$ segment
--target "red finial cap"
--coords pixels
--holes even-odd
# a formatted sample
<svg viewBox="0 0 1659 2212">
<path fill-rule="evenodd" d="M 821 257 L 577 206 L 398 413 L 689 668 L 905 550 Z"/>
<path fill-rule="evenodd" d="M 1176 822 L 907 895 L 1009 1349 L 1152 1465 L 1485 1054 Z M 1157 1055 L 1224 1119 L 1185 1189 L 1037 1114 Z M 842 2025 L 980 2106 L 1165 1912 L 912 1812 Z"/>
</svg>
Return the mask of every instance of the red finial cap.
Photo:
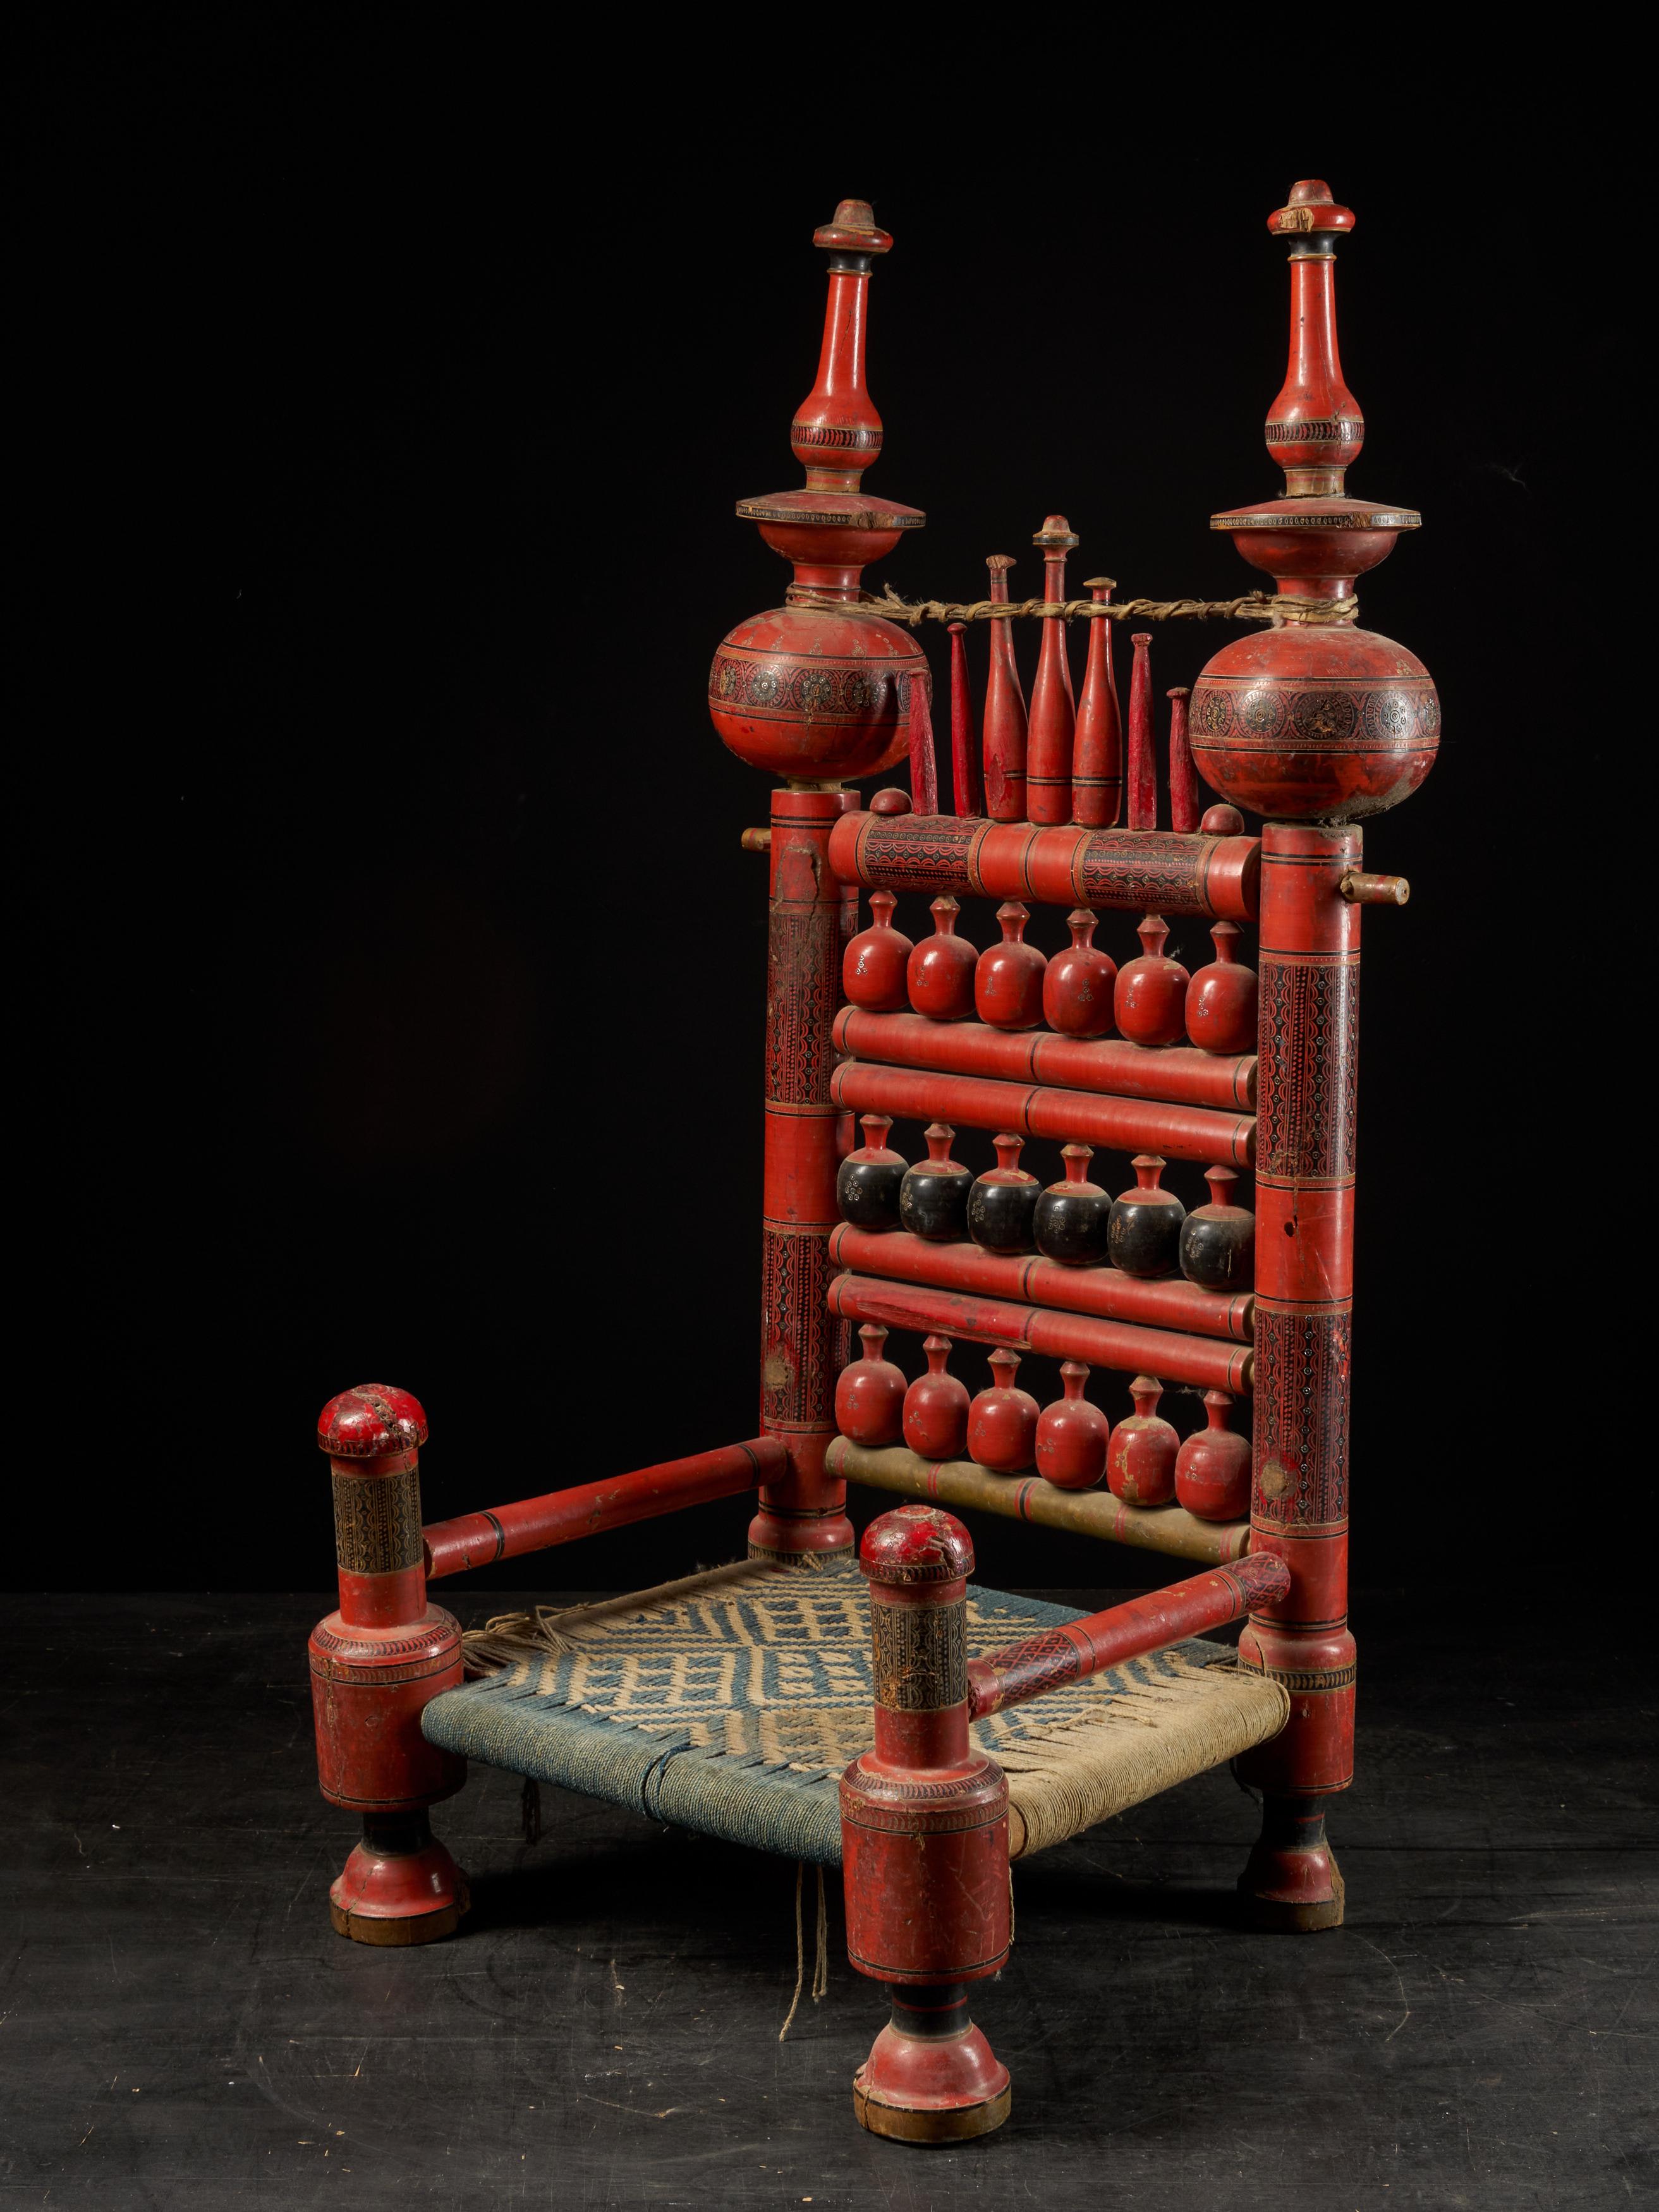
<svg viewBox="0 0 1659 2212">
<path fill-rule="evenodd" d="M 1346 233 L 1352 230 L 1356 219 L 1352 210 L 1335 203 L 1328 184 L 1319 179 L 1305 179 L 1292 185 L 1287 204 L 1271 213 L 1267 219 L 1267 228 L 1275 236 L 1311 233 Z"/>
<path fill-rule="evenodd" d="M 416 1449 L 428 1441 L 428 1419 L 418 1401 L 411 1394 L 392 1386 L 368 1384 L 343 1392 L 329 1401 L 318 1419 L 319 1446 L 335 1459 L 370 1459 Z"/>
<path fill-rule="evenodd" d="M 813 243 L 818 248 L 884 254 L 891 249 L 892 238 L 875 224 L 871 204 L 859 199 L 846 199 L 838 204 L 832 222 L 814 230 Z"/>
<path fill-rule="evenodd" d="M 975 1555 L 969 1533 L 956 1517 L 933 1506 L 908 1503 L 882 1516 L 866 1528 L 860 1545 L 860 1566 L 870 1582 L 891 1586 L 936 1583 L 966 1577 L 974 1569 Z"/>
</svg>

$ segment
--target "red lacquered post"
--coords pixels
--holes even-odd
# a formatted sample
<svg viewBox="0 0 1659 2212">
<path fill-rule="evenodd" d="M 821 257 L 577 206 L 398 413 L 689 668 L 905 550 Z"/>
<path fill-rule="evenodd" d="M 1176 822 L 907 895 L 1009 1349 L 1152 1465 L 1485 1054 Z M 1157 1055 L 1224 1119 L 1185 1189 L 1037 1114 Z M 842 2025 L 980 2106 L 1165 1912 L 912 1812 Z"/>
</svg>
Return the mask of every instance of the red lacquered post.
<svg viewBox="0 0 1659 2212">
<path fill-rule="evenodd" d="M 1241 1762 L 1241 1771 L 1265 1793 L 1263 1833 L 1239 1885 L 1251 1914 L 1261 1924 L 1307 1930 L 1340 1923 L 1344 1886 L 1324 1837 L 1324 1802 L 1352 1781 L 1356 1648 L 1346 1627 L 1348 1407 L 1351 1343 L 1359 911 L 1340 896 L 1343 873 L 1360 862 L 1358 830 L 1271 823 L 1264 830 L 1262 871 L 1252 1552 L 1280 1555 L 1291 1571 L 1291 1593 L 1283 1602 L 1254 1613 L 1240 1643 L 1241 1659 L 1283 1681 L 1293 1701 L 1286 1730 Z"/>
<path fill-rule="evenodd" d="M 1025 703 L 1016 661 L 1012 620 L 992 618 L 986 625 L 989 634 L 989 659 L 982 729 L 983 783 L 986 812 L 993 821 L 1024 822 L 1026 807 L 1027 720 Z M 1008 603 L 1008 570 L 1014 565 L 1012 556 L 988 556 L 988 599 L 1001 605 Z"/>
<path fill-rule="evenodd" d="M 1152 723 L 1152 686 L 1149 653 L 1152 638 L 1148 632 L 1132 635 L 1133 659 L 1128 714 L 1127 751 L 1127 826 L 1133 830 L 1152 830 L 1157 829 L 1157 799 Z"/>
<path fill-rule="evenodd" d="M 827 1093 L 841 972 L 840 887 L 827 862 L 829 835 L 844 802 L 841 793 L 779 789 L 773 793 L 769 958 L 763 1265 L 762 1430 L 786 1445 L 789 1472 L 762 1484 L 759 1510 L 749 1530 L 751 1553 L 787 1556 L 849 1548 L 854 1534 L 845 1512 L 845 1485 L 825 1474 L 823 1455 L 834 1431 L 833 1400 L 836 1376 L 847 1359 L 846 1329 L 827 1314 L 823 1298 L 831 1275 L 826 1239 L 836 1223 L 837 1109 Z"/>
<path fill-rule="evenodd" d="M 1077 706 L 1072 770 L 1072 821 L 1080 826 L 1100 827 L 1116 823 L 1121 808 L 1123 774 L 1121 715 L 1113 665 L 1112 622 L 1106 617 L 1091 617 L 1089 623 L 1089 645 L 1083 685 Z M 1091 596 L 1097 604 L 1107 604 L 1115 584 L 1112 579 L 1095 579 L 1088 583 Z"/>
<path fill-rule="evenodd" d="M 1070 775 L 1075 724 L 1075 709 L 1063 618 L 1051 615 L 1042 619 L 1039 663 L 1032 692 L 1027 745 L 1027 804 L 1029 817 L 1034 823 L 1057 824 L 1071 820 Z M 1062 515 L 1049 515 L 1033 541 L 1044 554 L 1044 600 L 1054 605 L 1064 600 L 1066 555 L 1079 542 Z"/>
<path fill-rule="evenodd" d="M 1175 833 L 1192 833 L 1198 829 L 1200 817 L 1196 776 L 1188 738 L 1188 703 L 1191 687 L 1177 686 L 1168 690 L 1170 709 L 1168 748 L 1168 775 L 1170 805 L 1170 829 Z"/>
<path fill-rule="evenodd" d="M 966 624 L 957 622 L 947 624 L 951 653 L 951 735 L 954 811 L 958 817 L 977 817 L 983 812 L 972 731 L 971 704 L 965 648 Z"/>
<path fill-rule="evenodd" d="M 462 1674 L 460 1630 L 452 1614 L 426 1601 L 417 1454 L 428 1432 L 424 1413 L 411 1395 L 392 1387 L 367 1384 L 330 1401 L 319 1420 L 318 1442 L 331 1458 L 340 1606 L 313 1631 L 309 1649 L 320 1789 L 326 1799 L 362 1814 L 364 1834 L 331 1890 L 331 1917 L 337 1931 L 359 1942 L 403 1946 L 434 1941 L 453 1933 L 468 1903 L 466 1882 L 446 1849 L 431 1838 L 427 1808 L 458 1791 L 465 1780 L 465 1762 L 428 1744 L 420 1731 L 420 1714 L 431 1698 L 459 1684 Z"/>
<path fill-rule="evenodd" d="M 840 1784 L 848 1959 L 856 1970 L 890 1985 L 893 2014 L 854 2080 L 854 2113 L 870 2131 L 912 2142 L 951 2142 L 990 2132 L 1008 2117 L 1010 2077 L 968 2014 L 965 1984 L 998 1973 L 1011 1944 L 1006 1780 L 994 1761 L 972 1749 L 969 1737 L 966 1583 L 975 1559 L 967 1530 L 951 1516 L 929 1505 L 907 1504 L 881 1516 L 865 1532 L 860 1559 L 870 1588 L 875 1689 L 874 1747 L 848 1767 Z"/>
</svg>

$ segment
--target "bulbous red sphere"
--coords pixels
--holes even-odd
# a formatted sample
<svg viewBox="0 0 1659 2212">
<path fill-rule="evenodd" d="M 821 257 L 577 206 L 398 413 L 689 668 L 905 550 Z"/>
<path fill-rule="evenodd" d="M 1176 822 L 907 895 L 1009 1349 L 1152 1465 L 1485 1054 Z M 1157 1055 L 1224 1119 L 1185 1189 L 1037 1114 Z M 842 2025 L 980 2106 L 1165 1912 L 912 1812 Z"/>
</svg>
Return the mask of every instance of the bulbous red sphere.
<svg viewBox="0 0 1659 2212">
<path fill-rule="evenodd" d="M 854 936 L 848 944 L 842 960 L 842 989 L 849 1004 L 867 1011 L 890 1012 L 904 1010 L 907 1005 L 906 966 L 914 948 L 912 940 L 892 926 L 891 917 L 896 902 L 892 893 L 879 890 L 871 893 L 872 926 Z"/>
<path fill-rule="evenodd" d="M 975 1011 L 975 981 L 978 954 L 970 941 L 955 935 L 957 902 L 944 896 L 933 901 L 931 909 L 936 921 L 936 933 L 918 942 L 907 963 L 906 983 L 910 1004 L 916 1012 L 934 1019 L 952 1020 L 969 1018 Z"/>
<path fill-rule="evenodd" d="M 1063 1489 L 1083 1490 L 1097 1486 L 1105 1473 L 1110 1431 L 1107 1416 L 1082 1395 L 1089 1370 L 1081 1362 L 1066 1361 L 1060 1369 L 1065 1395 L 1043 1408 L 1037 1423 L 1034 1447 L 1036 1471 L 1048 1482 Z"/>
<path fill-rule="evenodd" d="M 1174 1427 L 1155 1413 L 1162 1392 L 1158 1382 L 1143 1375 L 1133 1381 L 1130 1391 L 1137 1411 L 1113 1431 L 1108 1452 L 1107 1475 L 1110 1492 L 1127 1503 L 1144 1507 L 1165 1504 L 1173 1498 L 1175 1467 L 1180 1442 Z"/>
<path fill-rule="evenodd" d="M 1227 645 L 1206 664 L 1192 691 L 1189 730 L 1191 750 L 1201 777 L 1224 797 L 1273 819 L 1347 822 L 1385 811 L 1410 795 L 1428 775 L 1440 739 L 1440 706 L 1434 684 L 1424 665 L 1409 650 L 1377 634 L 1343 624 L 1292 624 L 1252 634 Z"/>
<path fill-rule="evenodd" d="M 1088 908 L 1077 908 L 1068 917 L 1072 944 L 1048 960 L 1042 979 L 1042 1014 L 1048 1025 L 1060 1034 L 1082 1037 L 1098 1037 L 1109 1033 L 1113 1024 L 1113 1000 L 1117 969 L 1110 957 L 1091 945 L 1097 919 Z"/>
<path fill-rule="evenodd" d="M 929 1370 L 909 1385 L 902 1407 L 902 1432 L 905 1443 L 921 1457 L 936 1461 L 960 1459 L 965 1451 L 969 1399 L 966 1387 L 945 1370 L 950 1347 L 949 1340 L 930 1335 L 924 1342 Z"/>
<path fill-rule="evenodd" d="M 1118 970 L 1114 993 L 1114 1012 L 1118 1030 L 1126 1040 L 1147 1047 L 1160 1047 L 1178 1042 L 1185 1037 L 1185 1002 L 1189 977 L 1186 968 L 1162 953 L 1169 933 L 1160 916 L 1148 915 L 1138 930 L 1143 953 Z"/>
<path fill-rule="evenodd" d="M 1023 941 L 1030 911 L 1018 901 L 1009 901 L 998 908 L 998 917 L 1002 939 L 979 955 L 975 971 L 974 1003 L 979 1019 L 991 1026 L 1012 1031 L 1034 1027 L 1042 1020 L 1046 957 L 1039 949 Z"/>
<path fill-rule="evenodd" d="M 975 1462 L 994 1472 L 1014 1474 L 1031 1466 L 1039 1410 L 1036 1399 L 1013 1384 L 1020 1359 L 1010 1352 L 1000 1350 L 989 1356 L 994 1382 L 974 1398 L 969 1407 L 967 1437 L 969 1455 Z"/>
<path fill-rule="evenodd" d="M 1175 1462 L 1175 1488 L 1178 1503 L 1195 1516 L 1207 1521 L 1224 1522 L 1242 1519 L 1250 1510 L 1251 1445 L 1249 1437 L 1229 1429 L 1226 1419 L 1233 1401 L 1226 1392 L 1213 1390 L 1205 1393 L 1207 1425 L 1182 1443 Z"/>
<path fill-rule="evenodd" d="M 1194 972 L 1185 994 L 1184 1015 L 1187 1034 L 1192 1044 L 1208 1052 L 1230 1054 L 1255 1051 L 1257 1041 L 1258 980 L 1255 971 L 1237 959 L 1235 949 L 1239 933 L 1234 923 L 1221 920 L 1210 932 L 1216 948 L 1216 960 Z"/>
<path fill-rule="evenodd" d="M 897 1366 L 882 1357 L 887 1331 L 877 1324 L 865 1324 L 860 1333 L 864 1346 L 862 1357 L 842 1370 L 835 1392 L 835 1415 L 839 1432 L 860 1445 L 878 1449 L 901 1442 L 902 1407 L 908 1387 L 907 1378 Z"/>
<path fill-rule="evenodd" d="M 889 769 L 908 753 L 908 682 L 913 678 L 929 684 L 926 657 L 908 633 L 877 617 L 786 605 L 751 617 L 732 629 L 715 651 L 708 698 L 713 722 L 723 743 L 743 761 L 783 778 L 809 781 L 862 777 Z"/>
</svg>

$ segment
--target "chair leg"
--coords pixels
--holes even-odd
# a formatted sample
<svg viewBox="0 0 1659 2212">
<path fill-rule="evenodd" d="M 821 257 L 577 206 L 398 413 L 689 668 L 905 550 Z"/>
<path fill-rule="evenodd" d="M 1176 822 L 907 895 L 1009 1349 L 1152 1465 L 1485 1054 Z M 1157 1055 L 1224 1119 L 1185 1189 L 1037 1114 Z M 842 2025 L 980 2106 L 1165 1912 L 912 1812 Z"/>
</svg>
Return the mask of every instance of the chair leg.
<svg viewBox="0 0 1659 2212">
<path fill-rule="evenodd" d="M 1247 1920 L 1255 1927 L 1292 1932 L 1313 1932 L 1342 1923 L 1346 1887 L 1325 1833 L 1325 1799 L 1268 1795 L 1263 1800 L 1261 1832 L 1237 1884 Z"/>
<path fill-rule="evenodd" d="M 319 1786 L 325 1797 L 362 1815 L 364 1833 L 331 1890 L 331 1918 L 337 1931 L 356 1942 L 381 1945 L 423 1944 L 453 1933 L 468 1903 L 466 1884 L 447 1850 L 431 1836 L 428 1808 L 465 1784 L 465 1762 L 426 1741 L 419 1723 L 426 1703 L 462 1680 L 461 1632 L 452 1614 L 427 1602 L 422 1543 L 417 1451 L 427 1433 L 424 1414 L 408 1393 L 368 1385 L 330 1401 L 319 1425 L 319 1440 L 331 1458 L 340 1606 L 313 1629 L 310 1644 Z"/>
<path fill-rule="evenodd" d="M 399 1814 L 363 1816 L 364 1834 L 330 1890 L 331 1920 L 337 1933 L 360 1942 L 386 1947 L 433 1942 L 453 1933 L 470 1903 L 466 1881 L 446 1847 L 432 1837 L 428 1811 L 423 1808 Z"/>
<path fill-rule="evenodd" d="M 869 2057 L 854 2078 L 854 2112 L 861 2125 L 872 2133 L 915 2142 L 954 2142 L 991 2132 L 1008 2117 L 1011 2102 L 1010 2075 L 969 2014 L 967 1989 L 961 1982 L 933 1985 L 890 1985 L 890 2023 L 878 2035 Z"/>
<path fill-rule="evenodd" d="M 947 1513 L 915 1504 L 884 1515 L 866 1532 L 860 1559 L 870 1586 L 875 1686 L 874 1747 L 848 1768 L 840 1788 L 849 1960 L 857 1971 L 888 1984 L 892 2014 L 854 2080 L 854 2116 L 871 2132 L 912 2142 L 957 2142 L 994 2130 L 1009 2115 L 1010 2076 L 969 2015 L 965 1984 L 996 1974 L 1006 1960 L 1011 1942 L 1006 1781 L 996 1763 L 970 1747 L 964 1603 L 974 1556 L 966 1530 Z"/>
</svg>

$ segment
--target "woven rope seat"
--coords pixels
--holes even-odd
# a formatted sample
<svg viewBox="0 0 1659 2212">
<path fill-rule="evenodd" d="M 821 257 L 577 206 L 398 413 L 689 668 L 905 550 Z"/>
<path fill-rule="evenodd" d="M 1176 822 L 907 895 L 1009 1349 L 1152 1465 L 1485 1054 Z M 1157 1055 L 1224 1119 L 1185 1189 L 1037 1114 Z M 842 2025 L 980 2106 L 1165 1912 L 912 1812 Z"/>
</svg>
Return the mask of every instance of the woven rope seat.
<svg viewBox="0 0 1659 2212">
<path fill-rule="evenodd" d="M 466 1637 L 469 1667 L 489 1670 L 427 1705 L 422 1725 L 434 1744 L 499 1768 L 610 1801 L 665 1822 L 826 1866 L 841 1863 L 838 1776 L 872 1742 L 873 1686 L 868 1585 L 854 1563 L 799 1567 L 757 1559 L 599 1604 L 506 1618 Z M 1238 1667 L 1230 1647 L 1195 1638 L 976 1722 L 973 1739 L 1003 1765 L 1010 1781 L 1010 1855 L 1029 1856 L 1277 1734 L 1290 1705 L 1279 1684 Z M 966 1627 L 969 1658 L 1082 1615 L 1060 1606 L 969 1585 Z"/>
</svg>

